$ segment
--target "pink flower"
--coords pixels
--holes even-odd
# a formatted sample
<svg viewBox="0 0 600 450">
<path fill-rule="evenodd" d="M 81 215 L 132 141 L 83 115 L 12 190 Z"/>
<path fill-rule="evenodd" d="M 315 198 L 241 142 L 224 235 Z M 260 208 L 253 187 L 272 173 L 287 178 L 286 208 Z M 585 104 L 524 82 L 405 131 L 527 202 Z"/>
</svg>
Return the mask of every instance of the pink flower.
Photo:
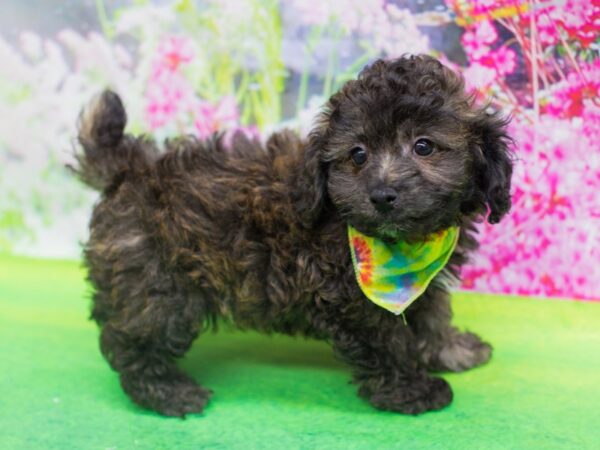
<svg viewBox="0 0 600 450">
<path fill-rule="evenodd" d="M 494 51 L 489 51 L 475 60 L 476 64 L 477 64 L 491 68 L 500 77 L 514 72 L 516 65 L 516 53 L 511 49 L 510 49 L 503 46 Z"/>
<path fill-rule="evenodd" d="M 176 72 L 181 65 L 188 63 L 193 59 L 193 50 L 189 38 L 174 36 L 170 36 L 159 43 L 157 50 L 154 67 L 157 69 L 167 70 L 171 72 Z"/>
<path fill-rule="evenodd" d="M 547 45 L 554 45 L 559 43 L 559 35 L 562 31 L 566 32 L 566 36 L 567 40 L 578 40 L 583 48 L 587 48 L 597 39 L 598 29 L 600 18 L 600 0 L 585 1 L 583 0 L 566 0 L 559 5 L 553 0 L 541 0 L 536 9 L 535 17 L 541 42 Z M 526 15 L 525 20 L 529 20 L 530 15 Z"/>
<path fill-rule="evenodd" d="M 476 62 L 474 62 L 462 72 L 465 80 L 466 86 L 468 90 L 486 91 L 496 78 L 496 72 L 494 69 Z"/>
<path fill-rule="evenodd" d="M 516 65 L 516 53 L 511 49 L 501 46 L 494 51 L 488 46 L 497 40 L 498 36 L 495 26 L 487 19 L 470 27 L 466 33 L 462 36 L 462 42 L 468 57 L 471 64 L 465 72 L 465 77 L 468 88 L 477 88 L 483 91 L 492 84 L 497 76 L 501 77 L 514 72 Z"/>
<path fill-rule="evenodd" d="M 490 51 L 490 47 L 484 44 L 481 40 L 477 39 L 473 33 L 468 32 L 464 34 L 462 39 L 463 47 L 468 56 L 469 60 L 477 60 L 482 57 Z"/>
<path fill-rule="evenodd" d="M 470 61 L 478 60 L 487 54 L 490 50 L 489 44 L 495 42 L 498 37 L 495 26 L 488 20 L 486 20 L 475 24 L 468 29 L 463 35 L 461 39 L 464 48 Z"/>
<path fill-rule="evenodd" d="M 567 32 L 570 38 L 578 40 L 582 45 L 583 48 L 587 48 L 597 39 L 598 33 L 598 28 L 600 20 L 600 0 L 593 0 L 590 2 L 578 0 L 568 0 L 563 10 L 559 12 L 559 22 Z"/>
<path fill-rule="evenodd" d="M 147 85 L 145 114 L 146 122 L 151 130 L 174 124 L 177 132 L 192 132 L 202 139 L 210 136 L 214 133 L 228 129 L 239 130 L 239 114 L 234 96 L 225 96 L 215 103 L 200 99 L 187 79 L 182 72 L 183 67 L 192 61 L 194 56 L 192 42 L 186 38 L 170 36 L 162 40 L 157 47 L 151 70 L 151 75 Z M 242 132 L 250 134 L 253 132 L 243 128 Z"/>
<path fill-rule="evenodd" d="M 559 40 L 558 34 L 558 30 L 554 21 L 547 13 L 543 12 L 537 15 L 536 21 L 538 36 L 541 42 L 546 45 L 552 45 L 556 44 Z"/>
<path fill-rule="evenodd" d="M 467 48 L 474 46 L 479 46 L 484 44 L 489 45 L 496 41 L 498 37 L 495 26 L 488 20 L 485 20 L 474 25 L 463 35 L 462 40 L 463 45 Z"/>
<path fill-rule="evenodd" d="M 568 75 L 566 80 L 556 84 L 551 88 L 543 108 L 543 112 L 558 117 L 579 117 L 583 116 L 586 108 L 593 108 L 594 99 L 600 98 L 600 60 L 596 59 L 593 63 L 587 64 L 581 64 L 581 73 L 572 72 Z"/>
<path fill-rule="evenodd" d="M 150 129 L 153 130 L 163 126 L 174 120 L 179 114 L 185 110 L 185 100 L 194 97 L 193 89 L 186 79 L 180 72 L 181 67 L 192 60 L 193 54 L 190 41 L 185 38 L 170 36 L 162 40 L 158 45 L 152 65 L 151 72 L 146 91 L 145 119 Z"/>
<path fill-rule="evenodd" d="M 176 118 L 184 109 L 185 98 L 186 99 L 194 96 L 193 90 L 184 77 L 178 73 L 170 73 L 165 72 L 156 76 L 152 76 L 148 83 L 146 91 L 146 99 L 145 116 L 148 126 L 153 130 L 165 125 Z"/>
<path fill-rule="evenodd" d="M 516 54 L 513 50 L 503 46 L 498 48 L 495 52 L 491 54 L 491 58 L 493 58 L 494 62 L 494 66 L 499 76 L 503 76 L 508 74 L 513 73 L 516 67 Z"/>
<path fill-rule="evenodd" d="M 229 96 L 223 97 L 217 105 L 204 101 L 199 103 L 194 113 L 194 125 L 197 135 L 201 138 L 206 138 L 216 132 L 236 125 L 238 120 L 239 115 L 234 97 Z"/>
</svg>

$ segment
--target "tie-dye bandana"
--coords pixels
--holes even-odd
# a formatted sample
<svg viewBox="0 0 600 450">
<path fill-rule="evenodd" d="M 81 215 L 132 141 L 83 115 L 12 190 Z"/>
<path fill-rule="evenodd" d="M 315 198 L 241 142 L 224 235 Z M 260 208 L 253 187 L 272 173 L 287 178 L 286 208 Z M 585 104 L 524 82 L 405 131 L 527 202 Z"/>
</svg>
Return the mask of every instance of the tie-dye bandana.
<svg viewBox="0 0 600 450">
<path fill-rule="evenodd" d="M 415 300 L 423 293 L 433 278 L 447 263 L 457 243 L 459 227 L 453 227 L 431 235 L 423 242 L 411 244 L 406 242 L 400 241 L 393 244 L 388 244 L 381 240 L 364 235 L 348 225 L 348 234 L 354 269 L 359 286 L 367 298 L 379 306 L 399 315 Z"/>
</svg>

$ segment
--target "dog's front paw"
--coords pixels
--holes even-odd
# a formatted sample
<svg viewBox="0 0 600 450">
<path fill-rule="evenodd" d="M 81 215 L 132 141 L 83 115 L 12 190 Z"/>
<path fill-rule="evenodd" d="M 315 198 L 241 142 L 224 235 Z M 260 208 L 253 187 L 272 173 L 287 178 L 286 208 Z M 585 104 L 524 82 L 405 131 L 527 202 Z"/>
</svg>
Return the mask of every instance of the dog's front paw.
<svg viewBox="0 0 600 450">
<path fill-rule="evenodd" d="M 445 371 L 460 372 L 484 364 L 491 358 L 492 350 L 491 345 L 481 340 L 477 335 L 470 333 L 460 333 L 442 347 L 436 358 L 431 365 L 430 369 L 438 371 Z"/>
<path fill-rule="evenodd" d="M 162 376 L 139 376 L 139 374 L 121 374 L 121 381 L 122 387 L 135 403 L 143 407 L 151 409 L 166 416 L 185 417 L 186 414 L 201 413 L 208 402 L 212 391 L 204 388 L 195 383 L 192 379 L 180 373 L 172 373 Z"/>
<path fill-rule="evenodd" d="M 400 385 L 392 385 L 388 386 L 384 384 L 373 391 L 368 382 L 363 385 L 359 391 L 360 395 L 367 398 L 373 406 L 379 409 L 414 415 L 423 413 L 428 411 L 441 409 L 446 406 L 452 401 L 453 395 L 452 391 L 448 383 L 444 379 L 432 377 L 423 376 L 418 378 L 405 381 Z"/>
</svg>

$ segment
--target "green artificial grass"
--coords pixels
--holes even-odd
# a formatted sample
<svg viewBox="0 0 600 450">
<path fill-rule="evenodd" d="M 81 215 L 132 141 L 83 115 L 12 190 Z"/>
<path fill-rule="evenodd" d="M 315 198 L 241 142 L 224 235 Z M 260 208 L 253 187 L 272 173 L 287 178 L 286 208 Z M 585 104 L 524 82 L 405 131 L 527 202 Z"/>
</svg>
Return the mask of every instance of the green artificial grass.
<svg viewBox="0 0 600 450">
<path fill-rule="evenodd" d="M 427 448 L 450 449 L 537 449 L 562 448 L 585 449 L 600 448 L 600 304 L 465 294 L 455 294 L 455 323 L 481 335 L 496 347 L 490 364 L 465 373 L 444 375 L 454 388 L 455 400 L 447 409 L 413 418 L 375 410 L 355 395 L 355 386 L 348 383 L 350 370 L 334 359 L 328 345 L 308 340 L 223 330 L 202 336 L 182 363 L 185 370 L 216 393 L 204 414 L 181 419 L 163 417 L 134 406 L 122 392 L 117 377 L 99 355 L 96 326 L 87 320 L 89 303 L 83 270 L 74 262 L 41 261 L 0 256 L 0 449 L 321 449 Z"/>
</svg>

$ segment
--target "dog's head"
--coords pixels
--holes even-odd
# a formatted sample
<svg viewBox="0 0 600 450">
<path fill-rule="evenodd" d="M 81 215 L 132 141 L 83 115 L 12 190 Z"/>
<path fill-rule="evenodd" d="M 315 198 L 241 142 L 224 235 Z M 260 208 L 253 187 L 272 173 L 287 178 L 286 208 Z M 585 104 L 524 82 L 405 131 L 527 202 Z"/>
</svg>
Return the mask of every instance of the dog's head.
<svg viewBox="0 0 600 450">
<path fill-rule="evenodd" d="M 462 78 L 433 58 L 426 56 L 410 56 L 391 61 L 380 60 L 365 68 L 356 80 L 349 81 L 330 99 L 310 136 L 305 152 L 297 207 L 304 224 L 311 224 L 318 220 L 325 202 L 330 201 L 347 222 L 365 234 L 390 239 L 401 237 L 420 237 L 458 223 L 464 215 L 487 214 L 489 223 L 497 223 L 510 209 L 510 182 L 512 170 L 505 119 L 475 106 L 472 97 L 466 94 Z"/>
</svg>

